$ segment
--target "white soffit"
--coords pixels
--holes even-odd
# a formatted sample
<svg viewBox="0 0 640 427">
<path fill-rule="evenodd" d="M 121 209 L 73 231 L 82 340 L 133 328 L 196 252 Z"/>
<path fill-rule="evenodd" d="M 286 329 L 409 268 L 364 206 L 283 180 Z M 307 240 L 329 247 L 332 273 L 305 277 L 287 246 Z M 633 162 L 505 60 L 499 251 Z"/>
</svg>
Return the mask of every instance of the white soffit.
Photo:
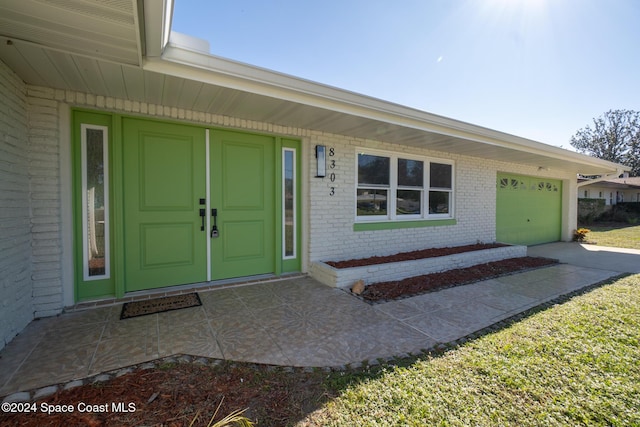
<svg viewBox="0 0 640 427">
<path fill-rule="evenodd" d="M 0 35 L 19 41 L 25 41 L 42 47 L 123 64 L 140 65 L 142 55 L 137 14 L 137 0 L 106 0 L 98 2 L 93 0 L 3 0 L 0 4 Z"/>
<path fill-rule="evenodd" d="M 624 167 L 613 163 L 538 142 L 489 129 L 325 85 L 222 58 L 200 51 L 188 49 L 169 44 L 160 58 L 145 61 L 144 70 L 167 74 L 224 88 L 228 91 L 221 104 L 209 105 L 219 114 L 283 125 L 371 139 L 447 152 L 536 166 L 543 170 L 555 169 L 588 175 L 616 172 Z"/>
</svg>

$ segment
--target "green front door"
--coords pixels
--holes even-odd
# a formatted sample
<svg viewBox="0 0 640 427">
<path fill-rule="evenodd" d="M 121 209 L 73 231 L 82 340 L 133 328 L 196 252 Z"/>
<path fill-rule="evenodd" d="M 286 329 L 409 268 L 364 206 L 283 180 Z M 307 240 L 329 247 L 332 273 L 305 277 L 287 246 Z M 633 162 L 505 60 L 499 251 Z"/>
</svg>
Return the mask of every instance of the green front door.
<svg viewBox="0 0 640 427">
<path fill-rule="evenodd" d="M 274 193 L 275 181 L 275 145 L 272 137 L 225 131 L 212 131 L 210 136 L 211 152 L 211 208 L 215 209 L 216 217 L 211 220 L 217 227 L 218 235 L 211 238 L 211 276 L 213 280 L 227 278 L 273 273 L 275 269 L 275 197 Z"/>
<path fill-rule="evenodd" d="M 300 271 L 300 202 L 298 141 L 232 131 L 210 130 L 201 127 L 105 114 L 74 111 L 74 171 L 76 178 L 74 198 L 74 216 L 76 220 L 76 280 L 78 300 L 109 296 L 122 296 L 128 292 L 238 277 Z M 217 228 L 217 234 L 211 234 L 214 223 Z"/>
<path fill-rule="evenodd" d="M 125 118 L 123 124 L 124 208 L 125 291 L 132 291 L 205 281 L 207 277 L 206 245 L 208 236 L 207 230 L 202 228 L 200 209 L 206 208 L 200 202 L 206 198 L 205 168 L 206 164 L 205 130 L 196 127 Z"/>
<path fill-rule="evenodd" d="M 496 237 L 499 242 L 528 245 L 558 241 L 561 237 L 562 213 L 562 182 L 558 180 L 503 173 L 498 173 L 496 187 Z"/>
</svg>

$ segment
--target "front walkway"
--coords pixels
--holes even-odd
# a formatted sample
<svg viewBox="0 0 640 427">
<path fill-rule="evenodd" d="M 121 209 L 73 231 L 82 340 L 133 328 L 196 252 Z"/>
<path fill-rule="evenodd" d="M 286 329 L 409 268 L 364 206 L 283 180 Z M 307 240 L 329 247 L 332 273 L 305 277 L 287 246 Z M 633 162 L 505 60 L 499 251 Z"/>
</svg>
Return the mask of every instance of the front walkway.
<svg viewBox="0 0 640 427">
<path fill-rule="evenodd" d="M 339 366 L 419 352 L 460 338 L 547 301 L 616 275 L 616 271 L 561 264 L 550 267 L 372 306 L 343 291 L 327 287 L 310 278 L 305 277 L 210 291 L 200 293 L 202 306 L 123 320 L 119 319 L 122 304 L 65 314 L 52 318 L 36 320 L 0 352 L 0 396 L 73 380 L 175 354 L 181 354 L 287 366 Z"/>
</svg>

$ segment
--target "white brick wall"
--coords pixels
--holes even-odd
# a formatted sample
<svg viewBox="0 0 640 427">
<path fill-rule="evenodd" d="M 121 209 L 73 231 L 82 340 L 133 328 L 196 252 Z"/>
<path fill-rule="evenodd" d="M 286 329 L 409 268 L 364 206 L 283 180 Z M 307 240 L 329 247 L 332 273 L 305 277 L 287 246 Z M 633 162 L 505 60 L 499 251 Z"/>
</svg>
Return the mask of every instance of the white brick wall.
<svg viewBox="0 0 640 427">
<path fill-rule="evenodd" d="M 329 286 L 341 288 L 350 288 L 357 280 L 363 280 L 365 284 L 400 280 L 410 277 L 469 267 L 474 265 L 507 259 L 526 256 L 527 250 L 526 246 L 509 246 L 437 257 L 391 263 L 339 269 L 320 262 L 311 263 L 310 275 L 319 281 Z"/>
<path fill-rule="evenodd" d="M 5 64 L 0 61 L 0 144 L 0 350 L 33 319 L 31 267 L 30 200 L 28 138 L 27 90 L 24 84 Z"/>
<path fill-rule="evenodd" d="M 500 171 L 539 176 L 537 168 L 449 154 L 373 141 L 198 112 L 94 95 L 29 86 L 20 90 L 23 106 L 28 112 L 28 132 L 23 126 L 22 133 L 27 132 L 29 157 L 25 158 L 24 146 L 19 154 L 22 167 L 0 172 L 17 176 L 24 181 L 19 188 L 31 188 L 31 198 L 19 192 L 20 204 L 12 214 L 25 221 L 31 207 L 31 220 L 24 226 L 31 227 L 32 239 L 23 231 L 24 245 L 33 249 L 24 253 L 26 261 L 32 256 L 32 263 L 26 262 L 23 276 L 13 274 L 34 285 L 25 293 L 33 299 L 31 312 L 37 317 L 56 314 L 62 309 L 65 293 L 68 300 L 74 289 L 70 279 L 63 283 L 63 270 L 68 271 L 73 260 L 71 253 L 63 253 L 62 235 L 72 231 L 63 228 L 61 199 L 70 195 L 61 193 L 61 188 L 70 188 L 70 183 L 61 183 L 61 165 L 60 153 L 63 142 L 59 122 L 64 106 L 76 106 L 139 116 L 151 116 L 217 127 L 226 127 L 300 138 L 305 146 L 307 176 L 303 178 L 308 197 L 302 210 L 309 214 L 305 240 L 308 246 L 302 265 L 309 265 L 309 261 L 339 260 L 357 257 L 391 254 L 399 251 L 482 242 L 494 242 L 495 236 L 496 171 Z M 355 205 L 355 163 L 356 147 L 387 150 L 455 161 L 455 225 L 396 230 L 353 232 Z M 320 144 L 335 148 L 336 168 L 330 171 L 336 173 L 336 180 L 315 178 L 316 171 L 314 146 Z M 565 174 L 546 171 L 544 175 L 552 178 L 575 179 Z M 2 149 L 13 146 L 2 140 Z M 331 187 L 335 187 L 335 196 L 329 196 Z M 12 102 L 10 95 L 5 102 Z"/>
<path fill-rule="evenodd" d="M 31 186 L 31 196 L 32 216 L 31 220 L 32 244 L 32 273 L 34 314 L 36 318 L 58 314 L 62 309 L 62 276 L 61 271 L 62 263 L 61 234 L 60 177 L 59 104 L 53 97 L 54 91 L 40 88 L 27 87 L 27 98 L 29 113 L 29 147 L 30 151 L 29 174 Z"/>
<path fill-rule="evenodd" d="M 496 172 L 513 172 L 526 175 L 541 176 L 536 168 L 484 159 L 439 152 L 378 142 L 324 134 L 312 133 L 309 142 L 313 148 L 318 144 L 334 149 L 336 154 L 331 159 L 336 160 L 336 180 L 331 184 L 329 177 L 329 168 L 326 178 L 315 178 L 316 162 L 314 149 L 309 150 L 310 188 L 310 262 L 342 260 L 380 255 L 388 255 L 400 252 L 435 247 L 455 246 L 479 242 L 490 243 L 495 241 Z M 456 225 L 373 231 L 353 231 L 355 215 L 356 148 L 374 149 L 455 161 L 455 213 Z M 555 178 L 576 179 L 565 173 L 544 171 L 546 177 Z M 335 186 L 335 196 L 330 196 L 330 186 Z"/>
</svg>

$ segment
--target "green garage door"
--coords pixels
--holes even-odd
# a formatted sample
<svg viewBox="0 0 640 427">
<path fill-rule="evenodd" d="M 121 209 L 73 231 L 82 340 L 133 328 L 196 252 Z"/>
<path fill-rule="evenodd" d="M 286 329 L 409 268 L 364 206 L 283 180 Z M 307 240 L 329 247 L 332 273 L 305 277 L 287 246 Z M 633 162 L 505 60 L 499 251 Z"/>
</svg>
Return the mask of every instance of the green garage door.
<svg viewBox="0 0 640 427">
<path fill-rule="evenodd" d="M 530 245 L 558 241 L 561 237 L 562 215 L 562 182 L 557 180 L 510 174 L 498 173 L 497 180 L 496 235 L 497 241 L 514 244 Z"/>
</svg>

